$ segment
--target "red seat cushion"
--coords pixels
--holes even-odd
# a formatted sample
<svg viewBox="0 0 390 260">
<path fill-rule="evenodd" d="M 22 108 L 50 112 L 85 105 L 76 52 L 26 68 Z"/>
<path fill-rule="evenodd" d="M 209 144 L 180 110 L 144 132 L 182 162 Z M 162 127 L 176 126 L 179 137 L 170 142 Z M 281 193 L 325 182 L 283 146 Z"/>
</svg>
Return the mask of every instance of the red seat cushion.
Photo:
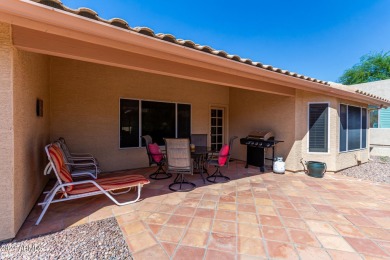
<svg viewBox="0 0 390 260">
<path fill-rule="evenodd" d="M 229 146 L 225 144 L 226 145 L 223 145 L 219 153 L 218 159 L 218 163 L 220 166 L 224 166 L 225 165 L 228 158 L 229 152 Z"/>
<path fill-rule="evenodd" d="M 54 164 L 55 170 L 62 182 L 66 183 L 73 182 L 73 180 L 71 175 L 65 163 L 64 155 L 63 154 L 59 147 L 55 145 L 51 145 L 48 150 L 52 163 Z M 67 191 L 71 191 L 73 187 L 74 186 L 68 186 L 66 189 Z"/>
<path fill-rule="evenodd" d="M 149 151 L 153 159 L 156 163 L 158 163 L 163 159 L 163 155 L 159 147 L 156 143 L 153 143 L 148 145 Z"/>
<path fill-rule="evenodd" d="M 143 185 L 151 182 L 142 175 L 125 175 L 127 176 L 104 177 L 100 179 L 93 180 L 105 190 L 107 191 L 110 190 L 122 189 L 131 187 L 136 186 L 139 184 Z M 68 193 L 72 195 L 86 193 L 100 190 L 95 185 L 90 183 L 85 183 L 87 184 L 74 185 L 72 190 Z"/>
</svg>

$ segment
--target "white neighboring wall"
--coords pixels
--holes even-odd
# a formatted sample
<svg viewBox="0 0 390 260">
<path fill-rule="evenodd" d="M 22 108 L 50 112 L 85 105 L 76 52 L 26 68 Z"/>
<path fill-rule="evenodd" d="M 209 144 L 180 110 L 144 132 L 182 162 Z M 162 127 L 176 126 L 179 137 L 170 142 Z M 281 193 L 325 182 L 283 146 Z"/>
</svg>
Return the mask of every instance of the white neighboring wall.
<svg viewBox="0 0 390 260">
<path fill-rule="evenodd" d="M 390 128 L 370 128 L 370 141 L 372 148 L 370 152 L 371 156 L 390 156 Z M 384 80 L 372 82 L 353 85 L 352 86 L 359 89 L 382 97 L 390 100 L 390 79 L 386 79 L 388 80 Z"/>
<path fill-rule="evenodd" d="M 380 96 L 387 99 L 390 99 L 390 79 L 386 79 L 388 80 L 384 80 L 378 81 L 365 83 L 352 85 L 351 86 L 356 88 L 367 92 L 373 94 Z"/>
</svg>

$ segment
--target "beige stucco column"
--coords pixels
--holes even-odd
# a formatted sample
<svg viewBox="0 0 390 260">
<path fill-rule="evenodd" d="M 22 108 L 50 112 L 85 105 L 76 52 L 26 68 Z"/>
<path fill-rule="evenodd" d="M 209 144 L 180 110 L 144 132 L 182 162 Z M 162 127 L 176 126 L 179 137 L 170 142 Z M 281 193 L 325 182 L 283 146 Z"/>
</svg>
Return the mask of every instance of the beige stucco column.
<svg viewBox="0 0 390 260">
<path fill-rule="evenodd" d="M 22 225 L 31 210 L 34 206 L 48 179 L 41 174 L 47 162 L 44 152 L 44 147 L 49 141 L 49 111 L 50 107 L 49 88 L 49 56 L 18 50 L 13 46 L 12 35 L 12 25 L 0 22 L 0 241 L 9 239 L 14 237 Z M 43 117 L 37 117 L 36 112 L 36 102 L 38 98 L 44 101 Z"/>
<path fill-rule="evenodd" d="M 14 170 L 14 143 L 13 114 L 13 73 L 12 58 L 13 54 L 11 34 L 11 25 L 0 23 L 0 213 L 0 241 L 6 239 L 11 238 L 15 235 L 14 224 L 14 180 L 13 176 Z"/>
</svg>

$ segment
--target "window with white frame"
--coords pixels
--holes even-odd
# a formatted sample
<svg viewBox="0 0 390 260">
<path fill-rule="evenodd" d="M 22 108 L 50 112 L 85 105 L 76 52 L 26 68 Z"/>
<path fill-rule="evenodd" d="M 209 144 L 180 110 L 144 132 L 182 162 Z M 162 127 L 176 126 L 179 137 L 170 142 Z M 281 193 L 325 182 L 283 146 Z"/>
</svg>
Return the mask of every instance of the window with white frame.
<svg viewBox="0 0 390 260">
<path fill-rule="evenodd" d="M 189 138 L 191 133 L 191 105 L 187 104 L 153 101 L 149 101 L 130 99 L 120 99 L 120 148 L 137 147 L 144 145 L 141 140 L 140 136 L 145 135 L 150 135 L 153 139 L 153 141 L 159 145 L 164 145 L 164 141 L 163 138 Z"/>
<path fill-rule="evenodd" d="M 329 126 L 328 122 L 329 114 L 328 116 L 329 110 L 329 103 L 310 103 L 309 106 L 308 116 L 309 126 L 309 133 L 308 152 L 321 152 L 325 153 L 328 152 L 328 140 Z"/>
<path fill-rule="evenodd" d="M 339 148 L 340 152 L 350 151 L 359 149 L 363 149 L 367 147 L 367 109 L 365 108 L 343 104 L 340 104 L 339 117 L 340 115 L 340 141 Z"/>
</svg>

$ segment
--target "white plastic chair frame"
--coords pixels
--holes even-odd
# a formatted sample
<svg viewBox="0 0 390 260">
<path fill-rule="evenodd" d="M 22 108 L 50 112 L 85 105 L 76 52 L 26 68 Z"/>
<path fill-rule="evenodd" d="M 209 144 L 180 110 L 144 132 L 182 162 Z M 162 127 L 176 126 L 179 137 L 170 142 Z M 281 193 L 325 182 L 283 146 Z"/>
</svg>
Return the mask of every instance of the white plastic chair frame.
<svg viewBox="0 0 390 260">
<path fill-rule="evenodd" d="M 131 204 L 137 202 L 140 198 L 143 185 L 139 184 L 137 186 L 133 186 L 122 192 L 115 193 L 113 190 L 104 190 L 99 184 L 92 180 L 86 180 L 82 181 L 67 183 L 60 183 L 56 188 L 51 190 L 48 194 L 43 202 L 38 204 L 38 205 L 43 207 L 43 210 L 36 222 L 35 225 L 39 225 L 48 208 L 52 203 L 56 203 L 65 201 L 94 196 L 102 194 L 106 195 L 110 199 L 117 205 L 120 206 Z M 95 191 L 82 194 L 70 195 L 65 192 L 65 187 L 73 185 L 74 186 L 82 184 L 87 184 L 85 183 L 90 183 L 97 187 L 100 191 Z M 137 187 L 138 191 L 136 199 L 130 201 L 124 202 L 119 202 L 111 195 L 118 195 L 129 192 L 133 187 Z M 55 195 L 61 190 L 63 190 L 65 198 L 54 199 Z"/>
<path fill-rule="evenodd" d="M 115 193 L 114 190 L 118 189 L 104 190 L 100 185 L 93 180 L 86 180 L 74 182 L 67 183 L 63 183 L 61 179 L 58 174 L 54 164 L 49 154 L 48 149 L 52 144 L 45 146 L 46 152 L 52 168 L 57 178 L 57 182 L 55 186 L 46 196 L 43 202 L 37 204 L 43 207 L 43 210 L 36 222 L 35 225 L 39 225 L 48 208 L 50 204 L 55 203 L 72 200 L 76 199 L 89 197 L 103 194 L 113 201 L 116 205 L 121 206 L 131 204 L 136 202 L 140 199 L 141 191 L 143 186 L 139 183 L 136 185 L 128 187 L 128 189 L 124 191 Z M 74 186 L 83 184 L 87 183 L 92 184 L 98 188 L 98 191 L 89 192 L 81 194 L 71 195 L 67 193 L 65 188 L 68 186 Z M 138 187 L 138 191 L 136 199 L 130 201 L 124 202 L 119 202 L 111 195 L 118 195 L 126 193 L 130 191 L 133 187 Z M 62 198 L 54 199 L 55 195 L 60 191 L 66 197 Z M 125 188 L 121 188 L 117 190 L 122 190 Z"/>
</svg>

